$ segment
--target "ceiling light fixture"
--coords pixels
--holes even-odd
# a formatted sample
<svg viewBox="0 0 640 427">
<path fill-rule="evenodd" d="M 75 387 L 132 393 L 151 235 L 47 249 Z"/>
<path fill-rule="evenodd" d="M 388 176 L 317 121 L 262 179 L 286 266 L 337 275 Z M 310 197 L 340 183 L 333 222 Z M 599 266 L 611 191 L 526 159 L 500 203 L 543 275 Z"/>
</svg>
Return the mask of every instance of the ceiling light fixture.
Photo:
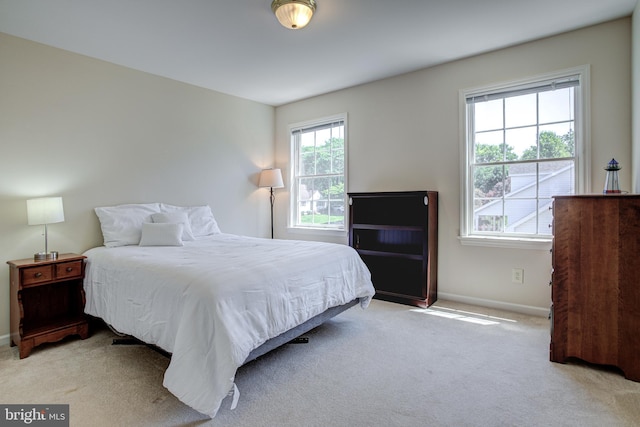
<svg viewBox="0 0 640 427">
<path fill-rule="evenodd" d="M 285 27 L 291 29 L 299 29 L 305 27 L 311 19 L 316 8 L 316 0 L 272 0 L 271 8 L 280 23 Z"/>
</svg>

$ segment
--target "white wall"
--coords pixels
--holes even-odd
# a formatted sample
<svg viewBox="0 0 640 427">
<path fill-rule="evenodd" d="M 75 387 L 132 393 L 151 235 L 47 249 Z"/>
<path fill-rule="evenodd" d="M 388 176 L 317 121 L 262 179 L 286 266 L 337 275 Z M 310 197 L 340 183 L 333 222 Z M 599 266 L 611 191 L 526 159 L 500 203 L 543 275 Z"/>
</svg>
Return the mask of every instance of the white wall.
<svg viewBox="0 0 640 427">
<path fill-rule="evenodd" d="M 344 112 L 348 113 L 349 174 L 348 192 L 419 190 L 439 190 L 439 268 L 438 289 L 441 297 L 545 314 L 550 304 L 550 277 L 551 259 L 548 250 L 503 249 L 462 246 L 459 241 L 460 177 L 459 90 L 522 78 L 587 64 L 591 65 L 591 100 L 592 180 L 594 192 L 600 192 L 604 181 L 604 165 L 613 157 L 622 161 L 621 188 L 630 190 L 631 122 L 630 73 L 631 20 L 628 18 L 493 52 L 301 101 L 276 108 L 276 165 L 285 169 L 289 164 L 288 124 Z M 286 227 L 287 191 L 280 191 L 277 200 L 276 236 L 282 238 L 318 238 L 289 232 Z M 525 284 L 511 284 L 511 269 L 517 267 L 525 270 Z M 347 242 L 346 235 L 326 240 Z"/>
<path fill-rule="evenodd" d="M 9 270 L 4 261 L 30 257 L 44 246 L 41 227 L 26 225 L 26 199 L 41 196 L 58 195 L 63 197 L 66 222 L 49 226 L 49 249 L 64 252 L 80 252 L 103 243 L 94 207 L 124 203 L 161 201 L 179 205 L 210 204 L 223 232 L 267 237 L 270 233 L 268 191 L 256 187 L 259 170 L 273 163 L 274 108 L 107 63 L 6 35 L 0 34 L 0 264 L 0 343 L 6 342 L 9 331 Z"/>
</svg>

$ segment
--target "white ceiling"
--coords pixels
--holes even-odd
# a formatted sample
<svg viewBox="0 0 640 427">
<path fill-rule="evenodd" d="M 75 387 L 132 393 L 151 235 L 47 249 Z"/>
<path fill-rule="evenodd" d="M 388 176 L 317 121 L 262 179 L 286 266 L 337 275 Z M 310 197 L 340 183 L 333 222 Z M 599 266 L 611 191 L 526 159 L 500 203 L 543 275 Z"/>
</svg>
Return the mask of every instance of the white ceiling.
<svg viewBox="0 0 640 427">
<path fill-rule="evenodd" d="M 277 105 L 419 69 L 445 62 L 630 15 L 638 0 L 317 0 L 317 10 L 309 26 L 299 30 L 289 30 L 280 26 L 270 9 L 271 0 L 0 0 L 0 31 L 9 34 L 165 77 L 271 105 Z"/>
</svg>

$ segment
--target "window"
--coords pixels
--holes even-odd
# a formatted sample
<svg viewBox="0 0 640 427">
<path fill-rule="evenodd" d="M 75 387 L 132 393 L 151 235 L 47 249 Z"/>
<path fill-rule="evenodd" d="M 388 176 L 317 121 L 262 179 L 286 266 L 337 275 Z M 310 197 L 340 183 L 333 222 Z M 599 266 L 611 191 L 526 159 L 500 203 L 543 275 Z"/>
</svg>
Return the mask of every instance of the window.
<svg viewBox="0 0 640 427">
<path fill-rule="evenodd" d="M 586 190 L 586 141 L 584 129 L 585 94 L 587 71 L 586 67 L 519 83 L 461 92 L 466 126 L 464 144 L 465 163 L 463 174 L 464 195 L 461 232 L 464 243 L 464 237 L 547 241 L 551 238 L 552 196 L 574 194 Z"/>
<path fill-rule="evenodd" d="M 296 228 L 323 230 L 344 230 L 345 218 L 345 163 L 346 143 L 345 132 L 346 114 L 320 120 L 296 125 L 290 127 L 292 155 L 291 209 L 290 226 Z"/>
</svg>

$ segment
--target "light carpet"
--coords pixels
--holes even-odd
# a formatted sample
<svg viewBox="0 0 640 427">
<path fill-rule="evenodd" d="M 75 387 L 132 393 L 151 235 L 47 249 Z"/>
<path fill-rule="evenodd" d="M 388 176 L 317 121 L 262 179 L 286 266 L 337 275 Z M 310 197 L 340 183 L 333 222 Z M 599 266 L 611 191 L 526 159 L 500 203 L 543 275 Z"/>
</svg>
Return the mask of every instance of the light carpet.
<svg viewBox="0 0 640 427">
<path fill-rule="evenodd" d="M 549 324 L 547 319 L 441 301 L 427 310 L 375 300 L 368 309 L 352 308 L 307 334 L 311 341 L 307 344 L 288 344 L 240 368 L 235 379 L 241 394 L 238 408 L 230 411 L 231 398 L 226 399 L 218 415 L 211 420 L 181 403 L 162 386 L 163 373 L 168 365 L 168 359 L 147 346 L 111 346 L 114 333 L 98 326 L 88 340 L 70 339 L 37 347 L 27 359 L 19 360 L 16 347 L 0 347 L 0 403 L 70 404 L 70 426 L 433 426 L 640 426 L 640 383 L 626 380 L 618 371 L 581 363 L 556 364 L 549 361 Z"/>
</svg>

